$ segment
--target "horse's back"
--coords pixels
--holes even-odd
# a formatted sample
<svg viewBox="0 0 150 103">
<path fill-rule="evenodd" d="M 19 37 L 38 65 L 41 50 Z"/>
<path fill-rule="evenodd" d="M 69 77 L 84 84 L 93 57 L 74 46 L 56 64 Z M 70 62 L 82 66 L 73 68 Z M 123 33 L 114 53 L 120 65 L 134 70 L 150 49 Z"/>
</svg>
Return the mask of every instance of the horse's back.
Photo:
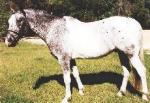
<svg viewBox="0 0 150 103">
<path fill-rule="evenodd" d="M 135 31 L 140 29 L 141 30 L 142 29 L 140 24 L 139 23 L 139 22 L 134 19 L 129 17 L 115 16 L 113 17 L 112 17 L 101 20 L 103 23 L 103 24 L 106 28 L 110 26 L 114 29 L 115 29 L 115 28 L 119 30 L 119 29 L 123 31 L 127 30 L 126 31 L 128 32 L 131 31 Z"/>
<path fill-rule="evenodd" d="M 135 20 L 131 18 L 125 17 L 116 16 L 112 17 L 97 21 L 84 23 L 74 18 L 70 17 L 64 17 L 66 20 L 66 28 L 65 41 L 65 45 L 67 49 L 73 57 L 84 57 L 82 58 L 89 57 L 94 57 L 101 56 L 111 51 L 116 48 L 123 50 L 125 50 L 125 48 L 131 47 L 131 46 L 139 44 L 139 43 L 141 39 L 141 29 L 142 31 L 140 24 Z"/>
</svg>

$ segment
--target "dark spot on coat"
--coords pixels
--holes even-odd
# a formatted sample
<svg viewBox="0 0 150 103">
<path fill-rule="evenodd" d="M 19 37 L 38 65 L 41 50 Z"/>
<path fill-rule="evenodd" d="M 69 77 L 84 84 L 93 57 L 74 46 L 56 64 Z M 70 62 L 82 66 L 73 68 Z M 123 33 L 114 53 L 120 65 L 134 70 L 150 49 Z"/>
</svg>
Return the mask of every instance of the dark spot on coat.
<svg viewBox="0 0 150 103">
<path fill-rule="evenodd" d="M 121 39 L 125 39 L 123 36 Z"/>
</svg>

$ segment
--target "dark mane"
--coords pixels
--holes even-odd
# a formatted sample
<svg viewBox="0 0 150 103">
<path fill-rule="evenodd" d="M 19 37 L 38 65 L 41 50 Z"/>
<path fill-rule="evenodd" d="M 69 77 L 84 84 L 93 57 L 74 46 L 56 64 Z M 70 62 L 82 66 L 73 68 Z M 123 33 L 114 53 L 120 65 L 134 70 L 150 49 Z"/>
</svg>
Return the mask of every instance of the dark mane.
<svg viewBox="0 0 150 103">
<path fill-rule="evenodd" d="M 25 12 L 28 16 L 29 17 L 34 19 L 38 19 L 36 20 L 43 22 L 41 21 L 45 22 L 49 22 L 55 19 L 59 19 L 60 17 L 55 16 L 48 13 L 47 11 L 41 10 L 27 9 L 24 10 Z"/>
</svg>

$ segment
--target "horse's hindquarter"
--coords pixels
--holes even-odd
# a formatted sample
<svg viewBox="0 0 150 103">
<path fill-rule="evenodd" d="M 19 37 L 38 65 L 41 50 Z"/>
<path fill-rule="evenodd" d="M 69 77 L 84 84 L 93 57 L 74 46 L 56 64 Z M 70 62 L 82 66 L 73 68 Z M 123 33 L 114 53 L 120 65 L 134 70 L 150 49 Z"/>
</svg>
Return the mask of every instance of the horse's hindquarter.
<svg viewBox="0 0 150 103">
<path fill-rule="evenodd" d="M 110 31 L 111 38 L 113 41 L 113 45 L 114 43 L 115 47 L 125 52 L 133 52 L 137 49 L 140 48 L 141 44 L 142 36 L 142 29 L 140 24 L 134 19 L 126 17 L 114 16 L 116 17 L 111 17 L 107 19 L 102 20 L 104 21 L 103 24 L 105 26 L 103 26 L 106 30 L 107 31 L 109 32 Z M 130 50 L 132 51 L 127 51 Z"/>
<path fill-rule="evenodd" d="M 100 25 L 99 21 L 95 22 L 85 23 L 79 21 L 73 18 L 67 17 L 66 18 L 66 26 L 67 30 L 65 36 L 65 48 L 70 54 L 73 58 L 85 58 L 96 57 L 101 56 L 107 53 L 113 49 L 115 48 L 113 46 L 112 48 L 111 40 L 105 38 L 105 37 L 100 29 Z M 110 43 L 107 43 L 108 42 Z"/>
</svg>

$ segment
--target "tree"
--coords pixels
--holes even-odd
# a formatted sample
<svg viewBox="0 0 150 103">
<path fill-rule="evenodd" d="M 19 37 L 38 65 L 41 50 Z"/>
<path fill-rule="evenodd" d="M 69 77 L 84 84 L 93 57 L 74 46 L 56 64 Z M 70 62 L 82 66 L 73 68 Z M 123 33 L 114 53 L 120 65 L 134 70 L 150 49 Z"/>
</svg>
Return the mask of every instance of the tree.
<svg viewBox="0 0 150 103">
<path fill-rule="evenodd" d="M 145 0 L 145 7 L 149 9 L 150 9 L 150 0 Z"/>
<path fill-rule="evenodd" d="M 135 0 L 134 3 L 134 10 L 132 16 L 134 18 L 139 21 L 142 26 L 142 27 L 148 29 L 146 28 L 150 28 L 150 13 L 149 9 L 145 8 L 145 1 L 143 0 L 137 0 L 139 1 Z"/>
<path fill-rule="evenodd" d="M 117 2 L 118 6 L 118 15 L 129 16 L 131 16 L 133 10 L 133 6 L 130 1 L 126 0 L 118 0 L 118 4 Z"/>
<path fill-rule="evenodd" d="M 98 20 L 115 15 L 120 15 L 133 17 L 134 18 L 140 22 L 144 28 L 150 28 L 150 0 L 106 0 L 108 1 L 104 0 L 11 0 L 17 4 L 21 7 L 19 8 L 29 8 L 46 10 L 49 13 L 57 16 L 61 16 L 61 17 L 65 15 L 73 16 L 73 17 L 77 18 L 82 21 L 91 21 Z M 7 24 L 8 16 L 10 13 L 6 4 L 7 4 L 9 0 L 0 0 L 0 35 L 1 37 L 3 33 L 4 35 L 7 28 Z"/>
<path fill-rule="evenodd" d="M 6 36 L 7 29 L 7 25 L 8 27 L 7 22 L 9 13 L 7 3 L 5 0 L 0 0 L 0 37 L 4 36 L 5 34 Z"/>
</svg>

